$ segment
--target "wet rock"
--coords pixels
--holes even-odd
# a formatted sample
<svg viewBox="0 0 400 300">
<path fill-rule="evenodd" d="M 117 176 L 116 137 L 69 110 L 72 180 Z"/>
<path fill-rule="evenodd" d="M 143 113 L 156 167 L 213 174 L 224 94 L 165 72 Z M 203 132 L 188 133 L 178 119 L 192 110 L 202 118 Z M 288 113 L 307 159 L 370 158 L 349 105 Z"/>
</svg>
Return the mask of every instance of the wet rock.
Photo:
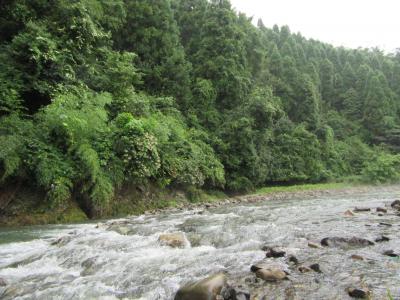
<svg viewBox="0 0 400 300">
<path fill-rule="evenodd" d="M 125 225 L 112 225 L 106 230 L 111 231 L 113 231 L 119 234 L 124 235 L 128 235 L 132 229 Z"/>
<path fill-rule="evenodd" d="M 189 242 L 186 237 L 184 233 L 177 232 L 179 233 L 168 233 L 162 234 L 160 235 L 158 240 L 161 245 L 164 245 L 169 246 L 173 248 L 183 248 L 189 246 Z"/>
<path fill-rule="evenodd" d="M 367 212 L 371 211 L 371 208 L 361 207 L 356 207 L 354 210 L 354 212 L 358 213 L 361 212 Z"/>
<path fill-rule="evenodd" d="M 375 239 L 375 243 L 376 241 L 377 243 L 390 241 L 390 240 L 391 239 L 386 236 L 382 235 L 381 237 Z"/>
<path fill-rule="evenodd" d="M 220 298 L 224 300 L 250 300 L 250 293 L 246 292 L 248 291 L 244 291 L 237 289 L 236 289 L 230 286 L 226 286 L 224 287 L 223 287 L 220 294 Z"/>
<path fill-rule="evenodd" d="M 367 289 L 353 288 L 349 288 L 347 291 L 350 297 L 357 298 L 365 299 L 369 297 L 370 291 Z"/>
<path fill-rule="evenodd" d="M 361 256 L 356 254 L 352 254 L 354 255 L 351 255 L 351 259 L 356 260 L 360 260 L 360 261 L 364 260 L 364 257 Z"/>
<path fill-rule="evenodd" d="M 399 257 L 399 254 L 397 253 L 393 250 L 387 250 L 383 252 L 383 255 L 391 257 Z"/>
<path fill-rule="evenodd" d="M 227 279 L 225 275 L 221 273 L 219 273 L 206 278 L 202 280 L 196 282 L 190 283 L 180 288 L 175 295 L 174 300 L 216 300 L 217 296 L 221 295 L 222 289 L 227 286 Z"/>
<path fill-rule="evenodd" d="M 376 208 L 376 212 L 378 212 L 387 213 L 387 209 L 386 208 L 378 207 Z"/>
<path fill-rule="evenodd" d="M 237 294 L 235 289 L 229 286 L 226 286 L 222 288 L 220 295 L 221 296 L 223 300 L 236 300 L 237 298 Z"/>
<path fill-rule="evenodd" d="M 287 274 L 282 270 L 278 268 L 274 267 L 268 267 L 270 268 L 266 268 L 258 269 L 255 273 L 257 277 L 266 281 L 274 282 L 275 281 L 279 281 L 284 279 L 287 278 Z"/>
<path fill-rule="evenodd" d="M 87 259 L 81 263 L 81 266 L 83 269 L 80 274 L 82 276 L 86 276 L 94 274 L 96 270 L 95 271 L 96 259 L 97 259 L 96 257 L 92 257 Z"/>
<path fill-rule="evenodd" d="M 286 252 L 280 249 L 278 249 L 267 247 L 263 247 L 263 250 L 266 251 L 266 257 L 271 258 L 277 258 L 284 257 L 286 254 Z"/>
<path fill-rule="evenodd" d="M 296 256 L 292 255 L 289 257 L 289 262 L 294 263 L 296 266 L 299 262 Z"/>
<path fill-rule="evenodd" d="M 400 200 L 396 200 L 391 203 L 391 207 L 395 209 L 400 209 Z"/>
<path fill-rule="evenodd" d="M 390 227 L 393 225 L 389 223 L 380 222 L 379 225 L 382 226 L 386 226 Z"/>
<path fill-rule="evenodd" d="M 245 291 L 237 291 L 236 296 L 236 300 L 250 300 L 250 296 L 251 296 L 249 292 Z"/>
<path fill-rule="evenodd" d="M 6 279 L 0 278 L 0 287 L 3 287 L 7 285 L 7 282 L 4 280 Z"/>
<path fill-rule="evenodd" d="M 314 263 L 316 264 L 313 264 L 309 266 L 310 268 L 311 269 L 316 272 L 318 273 L 322 273 L 321 268 L 320 270 L 320 265 L 318 263 Z"/>
<path fill-rule="evenodd" d="M 334 247 L 363 247 L 373 245 L 375 244 L 373 242 L 363 238 L 353 237 L 349 238 L 341 237 L 328 237 L 321 240 L 321 245 L 325 246 Z"/>
<path fill-rule="evenodd" d="M 69 243 L 72 239 L 72 236 L 64 236 L 59 238 L 58 238 L 54 241 L 49 244 L 51 245 L 64 246 Z"/>
<path fill-rule="evenodd" d="M 350 216 L 348 217 L 353 216 L 356 215 L 350 210 L 348 210 L 344 212 L 345 217 L 346 216 Z"/>
<path fill-rule="evenodd" d="M 301 266 L 298 268 L 299 272 L 303 273 L 307 273 L 312 271 L 311 269 L 305 266 Z"/>
<path fill-rule="evenodd" d="M 308 242 L 308 247 L 312 248 L 317 249 L 321 248 L 320 245 L 317 244 L 312 242 Z"/>
</svg>

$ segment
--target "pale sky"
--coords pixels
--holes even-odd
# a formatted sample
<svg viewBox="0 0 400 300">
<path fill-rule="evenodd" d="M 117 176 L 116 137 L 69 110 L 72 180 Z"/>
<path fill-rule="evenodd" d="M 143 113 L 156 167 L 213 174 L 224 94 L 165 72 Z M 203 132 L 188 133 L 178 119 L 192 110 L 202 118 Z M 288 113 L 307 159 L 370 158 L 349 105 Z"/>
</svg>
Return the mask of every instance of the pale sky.
<svg viewBox="0 0 400 300">
<path fill-rule="evenodd" d="M 231 0 L 232 6 L 238 11 L 244 12 L 249 16 L 253 16 L 255 23 L 260 17 L 266 27 L 271 27 L 275 24 L 281 25 L 288 25 L 293 33 L 300 32 L 305 38 L 312 38 L 338 46 L 342 46 L 350 48 L 367 47 L 377 47 L 392 53 L 396 48 L 400 48 L 400 0 L 263 0 Z"/>
</svg>

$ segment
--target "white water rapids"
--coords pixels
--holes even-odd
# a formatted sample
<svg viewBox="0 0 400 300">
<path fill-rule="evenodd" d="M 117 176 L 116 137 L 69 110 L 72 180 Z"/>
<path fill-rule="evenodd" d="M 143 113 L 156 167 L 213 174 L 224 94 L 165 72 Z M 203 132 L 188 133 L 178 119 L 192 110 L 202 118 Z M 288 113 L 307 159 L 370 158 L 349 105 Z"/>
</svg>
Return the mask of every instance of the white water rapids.
<svg viewBox="0 0 400 300">
<path fill-rule="evenodd" d="M 380 216 L 374 212 L 360 213 L 352 217 L 344 217 L 343 212 L 356 206 L 376 208 L 386 206 L 400 195 L 400 187 L 383 187 L 364 191 L 342 192 L 314 197 L 297 196 L 290 199 L 231 205 L 202 211 L 196 210 L 140 216 L 124 219 L 124 235 L 109 229 L 106 224 L 89 224 L 0 229 L 0 277 L 8 284 L 0 289 L 0 299 L 172 299 L 180 286 L 189 281 L 203 278 L 218 271 L 226 271 L 231 281 L 242 284 L 245 278 L 255 277 L 250 271 L 250 266 L 265 257 L 265 252 L 260 250 L 263 245 L 287 247 L 303 263 L 320 263 L 323 274 L 299 274 L 291 270 L 291 280 L 280 284 L 261 283 L 257 291 L 264 290 L 264 299 L 350 299 L 345 290 L 348 286 L 367 286 L 373 291 L 373 299 L 387 299 L 389 291 L 394 299 L 400 299 L 400 259 L 381 255 L 386 249 L 400 251 L 400 217 L 391 212 Z M 363 248 L 351 249 L 328 248 L 314 249 L 307 246 L 308 241 L 318 242 L 326 236 L 356 236 L 373 240 L 383 234 L 390 237 L 390 241 Z M 162 246 L 158 243 L 159 234 L 166 232 L 184 232 L 191 243 L 190 247 L 181 249 Z M 355 261 L 349 258 L 353 253 L 366 257 L 365 261 Z M 62 238 L 58 243 L 54 243 L 57 238 Z M 387 223 L 393 226 L 383 225 L 378 223 Z"/>
</svg>

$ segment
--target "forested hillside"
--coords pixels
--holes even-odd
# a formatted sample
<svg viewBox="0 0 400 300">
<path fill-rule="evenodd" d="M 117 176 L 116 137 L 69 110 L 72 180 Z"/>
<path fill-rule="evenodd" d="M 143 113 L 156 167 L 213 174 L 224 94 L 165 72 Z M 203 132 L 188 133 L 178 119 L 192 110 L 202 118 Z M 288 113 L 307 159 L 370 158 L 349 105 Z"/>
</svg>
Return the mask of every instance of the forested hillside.
<svg viewBox="0 0 400 300">
<path fill-rule="evenodd" d="M 45 192 L 49 208 L 59 207 L 71 199 L 84 202 L 93 215 L 101 215 L 124 185 L 153 185 L 190 191 L 198 189 L 222 189 L 228 191 L 247 191 L 270 184 L 337 180 L 350 177 L 373 182 L 395 181 L 400 178 L 400 78 L 400 53 L 386 54 L 377 49 L 352 49 L 338 48 L 291 33 L 288 27 L 266 28 L 261 21 L 254 27 L 250 18 L 234 11 L 227 0 L 3 0 L 0 4 L 0 183 L 3 188 L 17 181 Z"/>
</svg>

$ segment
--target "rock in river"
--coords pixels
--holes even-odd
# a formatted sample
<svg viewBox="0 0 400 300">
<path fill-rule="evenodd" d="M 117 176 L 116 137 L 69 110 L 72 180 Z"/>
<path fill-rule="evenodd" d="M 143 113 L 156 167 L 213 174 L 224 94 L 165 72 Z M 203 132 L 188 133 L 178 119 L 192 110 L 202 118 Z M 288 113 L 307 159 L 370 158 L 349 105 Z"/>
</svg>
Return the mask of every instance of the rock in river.
<svg viewBox="0 0 400 300">
<path fill-rule="evenodd" d="M 271 268 L 265 269 L 260 269 L 255 272 L 255 273 L 257 277 L 266 281 L 278 281 L 287 278 L 287 274 L 282 270 L 278 268 L 272 267 Z"/>
<path fill-rule="evenodd" d="M 321 245 L 325 246 L 336 247 L 363 247 L 373 245 L 375 244 L 373 242 L 363 238 L 353 237 L 349 238 L 341 237 L 328 237 L 321 240 Z"/>
<path fill-rule="evenodd" d="M 371 211 L 371 208 L 363 207 L 356 207 L 354 210 L 354 212 L 367 212 Z"/>
<path fill-rule="evenodd" d="M 365 258 L 361 256 L 356 254 L 352 254 L 354 255 L 351 255 L 351 259 L 356 260 L 358 260 L 363 261 L 364 259 Z"/>
<path fill-rule="evenodd" d="M 263 250 L 266 251 L 266 257 L 271 258 L 275 258 L 284 257 L 286 254 L 286 252 L 280 249 L 271 248 L 267 247 L 264 247 Z"/>
<path fill-rule="evenodd" d="M 390 240 L 391 239 L 386 236 L 383 235 L 375 239 L 375 243 L 376 241 L 377 243 L 390 241 Z"/>
<path fill-rule="evenodd" d="M 318 273 L 322 273 L 321 268 L 320 270 L 320 265 L 318 263 L 314 263 L 316 264 L 313 264 L 309 266 L 310 268 L 311 269 L 316 272 Z"/>
<path fill-rule="evenodd" d="M 356 215 L 350 210 L 348 210 L 344 212 L 345 217 L 346 216 L 350 216 L 348 217 L 353 216 Z"/>
<path fill-rule="evenodd" d="M 393 250 L 387 250 L 383 252 L 383 255 L 391 257 L 399 257 L 399 254 L 397 253 Z"/>
<path fill-rule="evenodd" d="M 184 233 L 179 232 L 177 233 L 169 233 L 161 234 L 158 240 L 162 246 L 163 245 L 169 246 L 173 248 L 184 248 L 188 246 L 190 246 L 190 244 L 186 237 Z"/>
<path fill-rule="evenodd" d="M 391 203 L 391 207 L 395 209 L 400 209 L 400 200 L 396 200 Z"/>
<path fill-rule="evenodd" d="M 301 266 L 298 268 L 299 272 L 304 273 L 312 272 L 311 271 L 311 269 L 305 266 Z"/>
<path fill-rule="evenodd" d="M 376 209 L 377 212 L 387 213 L 387 209 L 386 208 L 378 207 Z"/>
<path fill-rule="evenodd" d="M 365 299 L 369 297 L 370 291 L 368 289 L 350 288 L 347 291 L 350 297 L 356 298 Z"/>
<path fill-rule="evenodd" d="M 316 249 L 321 248 L 320 245 L 317 244 L 312 242 L 308 242 L 308 246 L 311 248 L 312 248 Z"/>
<path fill-rule="evenodd" d="M 278 281 L 287 278 L 287 274 L 282 268 L 277 265 L 270 265 L 263 263 L 259 263 L 261 264 L 252 265 L 251 267 L 251 271 L 255 273 L 257 277 L 266 281 Z"/>
<path fill-rule="evenodd" d="M 225 275 L 221 273 L 211 276 L 199 281 L 192 283 L 190 283 L 180 288 L 176 294 L 174 300 L 216 300 L 221 293 L 222 289 L 227 286 L 227 279 Z"/>
<path fill-rule="evenodd" d="M 0 277 L 0 287 L 3 287 L 7 285 L 7 283 L 4 279 Z"/>
</svg>

